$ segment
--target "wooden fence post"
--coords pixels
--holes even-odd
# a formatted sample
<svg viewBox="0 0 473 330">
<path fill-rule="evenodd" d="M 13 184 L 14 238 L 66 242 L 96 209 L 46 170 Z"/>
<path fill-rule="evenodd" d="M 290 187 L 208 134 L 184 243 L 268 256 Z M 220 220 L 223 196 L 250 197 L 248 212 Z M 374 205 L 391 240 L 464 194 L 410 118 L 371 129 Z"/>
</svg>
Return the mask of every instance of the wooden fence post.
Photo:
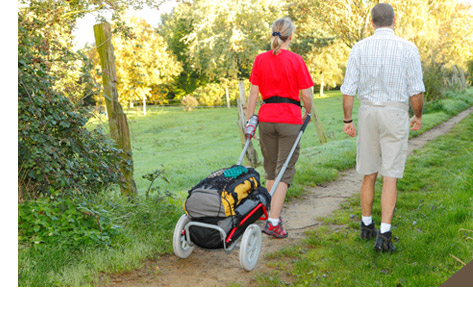
<svg viewBox="0 0 473 330">
<path fill-rule="evenodd" d="M 122 194 L 132 197 L 136 196 L 137 190 L 133 175 L 133 165 L 131 143 L 127 118 L 118 100 L 118 94 L 116 86 L 117 78 L 116 73 L 114 53 L 113 47 L 111 41 L 111 28 L 110 23 L 106 22 L 94 25 L 94 32 L 97 51 L 99 55 L 102 69 L 102 76 L 104 88 L 104 95 L 109 122 L 111 138 L 117 143 L 118 148 L 123 150 L 124 152 L 120 166 L 125 182 L 120 186 Z"/>
<path fill-rule="evenodd" d="M 328 140 L 325 132 L 319 115 L 314 105 L 312 108 L 312 117 L 320 143 L 321 144 L 327 143 Z"/>
<path fill-rule="evenodd" d="M 244 85 L 244 81 L 239 81 L 238 84 L 239 85 L 240 99 L 237 99 L 238 107 L 238 125 L 240 128 L 240 134 L 242 146 L 242 148 L 245 144 L 245 138 L 244 134 L 246 126 L 246 116 L 247 112 L 246 101 L 246 94 Z M 257 153 L 251 140 L 247 150 L 245 159 L 251 166 L 255 168 L 259 165 Z"/>
</svg>

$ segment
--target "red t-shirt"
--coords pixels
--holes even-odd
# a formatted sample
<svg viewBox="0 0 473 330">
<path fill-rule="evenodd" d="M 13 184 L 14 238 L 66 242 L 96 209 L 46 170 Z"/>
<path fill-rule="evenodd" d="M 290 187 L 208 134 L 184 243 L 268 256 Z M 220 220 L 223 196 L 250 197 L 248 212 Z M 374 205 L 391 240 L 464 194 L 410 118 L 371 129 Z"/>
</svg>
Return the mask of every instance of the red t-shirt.
<svg viewBox="0 0 473 330">
<path fill-rule="evenodd" d="M 286 50 L 282 50 L 278 55 L 273 55 L 272 50 L 258 55 L 255 60 L 250 77 L 251 84 L 257 85 L 262 96 L 263 100 L 273 96 L 277 96 L 289 98 L 300 101 L 299 94 L 300 90 L 312 87 L 314 84 L 306 65 L 301 56 L 290 51 Z M 286 103 L 269 103 L 261 105 L 258 115 L 260 122 L 270 122 L 294 124 L 302 124 L 301 108 L 294 104 Z"/>
</svg>

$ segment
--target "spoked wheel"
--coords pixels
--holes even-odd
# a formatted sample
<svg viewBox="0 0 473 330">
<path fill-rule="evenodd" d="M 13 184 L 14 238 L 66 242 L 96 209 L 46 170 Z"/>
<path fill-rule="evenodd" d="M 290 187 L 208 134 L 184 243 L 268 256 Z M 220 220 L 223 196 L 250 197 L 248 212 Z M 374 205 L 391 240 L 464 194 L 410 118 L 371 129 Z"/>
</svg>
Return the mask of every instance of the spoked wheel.
<svg viewBox="0 0 473 330">
<path fill-rule="evenodd" d="M 190 223 L 190 219 L 185 213 L 178 221 L 175 227 L 173 238 L 173 249 L 176 256 L 180 258 L 186 258 L 190 256 L 193 251 L 194 247 L 187 242 L 186 237 L 184 232 L 184 228 L 189 221 Z"/>
<path fill-rule="evenodd" d="M 248 271 L 254 269 L 258 261 L 261 249 L 261 243 L 262 239 L 261 234 L 261 230 L 259 226 L 255 224 L 251 224 L 244 232 L 240 246 L 240 263 L 241 267 Z"/>
</svg>

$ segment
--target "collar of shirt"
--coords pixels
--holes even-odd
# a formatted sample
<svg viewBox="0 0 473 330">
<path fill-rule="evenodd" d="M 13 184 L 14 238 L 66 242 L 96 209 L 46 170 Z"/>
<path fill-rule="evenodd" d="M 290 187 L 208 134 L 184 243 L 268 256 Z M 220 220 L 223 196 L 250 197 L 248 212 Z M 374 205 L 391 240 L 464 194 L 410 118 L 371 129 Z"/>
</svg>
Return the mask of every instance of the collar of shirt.
<svg viewBox="0 0 473 330">
<path fill-rule="evenodd" d="M 376 35 L 377 34 L 385 34 L 385 33 L 394 35 L 394 30 L 388 27 L 381 27 L 376 29 L 374 34 Z"/>
</svg>

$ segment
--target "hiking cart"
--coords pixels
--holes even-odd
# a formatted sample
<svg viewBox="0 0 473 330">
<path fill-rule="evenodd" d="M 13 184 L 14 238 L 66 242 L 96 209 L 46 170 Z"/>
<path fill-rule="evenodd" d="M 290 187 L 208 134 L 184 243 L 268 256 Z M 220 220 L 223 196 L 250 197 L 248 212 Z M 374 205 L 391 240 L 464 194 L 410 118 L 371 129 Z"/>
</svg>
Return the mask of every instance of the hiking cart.
<svg viewBox="0 0 473 330">
<path fill-rule="evenodd" d="M 308 115 L 290 152 L 286 161 L 277 177 L 270 193 L 263 187 L 259 186 L 259 174 L 253 168 L 240 165 L 248 147 L 251 139 L 254 135 L 258 122 L 254 118 L 251 132 L 245 132 L 246 142 L 239 159 L 235 165 L 229 168 L 221 169 L 212 173 L 189 191 L 189 196 L 185 203 L 186 214 L 182 215 L 176 224 L 173 237 L 173 247 L 175 255 L 180 258 L 186 258 L 190 256 L 196 246 L 206 249 L 216 249 L 221 248 L 230 253 L 239 242 L 240 248 L 240 266 L 248 271 L 254 269 L 258 261 L 261 249 L 262 236 L 260 227 L 253 223 L 259 220 L 267 220 L 271 197 L 274 193 L 286 169 L 293 154 L 310 119 L 310 115 Z M 229 193 L 224 190 L 234 186 L 248 188 L 248 194 L 236 204 L 230 215 L 223 212 L 230 203 L 226 204 L 227 199 L 233 200 L 237 195 L 244 194 L 236 188 Z M 206 189 L 219 179 L 222 189 L 217 192 Z M 217 199 L 225 205 L 214 206 L 208 205 Z M 194 190 L 197 197 L 191 197 Z"/>
</svg>

